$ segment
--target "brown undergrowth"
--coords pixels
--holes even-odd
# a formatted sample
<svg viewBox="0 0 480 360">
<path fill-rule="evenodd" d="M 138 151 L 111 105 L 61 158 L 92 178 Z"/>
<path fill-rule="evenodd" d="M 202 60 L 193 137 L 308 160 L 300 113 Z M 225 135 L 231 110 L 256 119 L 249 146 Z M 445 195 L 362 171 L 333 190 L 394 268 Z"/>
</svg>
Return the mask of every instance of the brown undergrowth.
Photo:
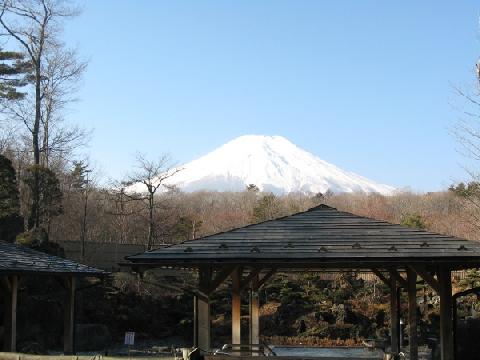
<svg viewBox="0 0 480 360">
<path fill-rule="evenodd" d="M 308 346 L 331 347 L 355 347 L 362 346 L 361 339 L 336 339 L 320 338 L 312 336 L 304 336 L 306 337 L 298 336 L 266 336 L 262 338 L 262 342 L 268 344 L 295 346 Z"/>
</svg>

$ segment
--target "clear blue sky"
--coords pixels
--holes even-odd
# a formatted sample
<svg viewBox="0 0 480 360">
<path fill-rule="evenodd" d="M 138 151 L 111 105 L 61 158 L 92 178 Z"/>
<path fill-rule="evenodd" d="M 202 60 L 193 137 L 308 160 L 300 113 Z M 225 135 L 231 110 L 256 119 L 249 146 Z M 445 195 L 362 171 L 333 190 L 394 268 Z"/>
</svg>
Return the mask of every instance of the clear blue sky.
<svg viewBox="0 0 480 360">
<path fill-rule="evenodd" d="M 88 152 L 106 176 L 119 177 L 132 167 L 135 150 L 154 156 L 167 152 L 180 163 L 189 161 L 240 135 L 249 134 L 283 135 L 301 147 L 343 168 L 394 186 L 410 186 L 415 190 L 427 191 L 445 188 L 453 181 L 467 178 L 461 165 L 466 161 L 456 150 L 456 143 L 448 131 L 460 114 L 453 108 L 458 99 L 453 88 L 454 84 L 468 88 L 474 84 L 474 65 L 479 54 L 479 26 L 480 4 L 476 1 L 308 1 L 296 0 L 188 1 L 86 0 L 82 16 L 67 24 L 65 38 L 70 45 L 78 45 L 83 57 L 91 59 L 80 95 L 81 100 L 69 115 L 69 119 L 95 131 Z"/>
</svg>

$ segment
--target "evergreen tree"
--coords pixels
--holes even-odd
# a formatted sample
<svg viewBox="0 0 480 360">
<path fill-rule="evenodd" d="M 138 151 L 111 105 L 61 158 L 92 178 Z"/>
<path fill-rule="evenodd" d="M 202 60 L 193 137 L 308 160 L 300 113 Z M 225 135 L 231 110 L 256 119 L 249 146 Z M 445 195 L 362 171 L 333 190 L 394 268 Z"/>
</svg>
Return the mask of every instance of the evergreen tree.
<svg viewBox="0 0 480 360">
<path fill-rule="evenodd" d="M 19 197 L 16 180 L 15 171 L 10 160 L 4 156 L 0 154 L 0 217 L 8 216 L 19 212 Z"/>
<path fill-rule="evenodd" d="M 177 223 L 175 224 L 173 232 L 174 239 L 181 241 L 192 240 L 196 238 L 196 234 L 201 228 L 203 222 L 194 218 L 193 216 L 187 216 L 180 216 Z"/>
<path fill-rule="evenodd" d="M 259 189 L 257 185 L 253 184 L 249 184 L 246 188 L 247 191 L 251 192 L 255 192 L 255 193 L 259 192 Z"/>
<path fill-rule="evenodd" d="M 29 74 L 31 70 L 31 64 L 24 60 L 24 56 L 22 53 L 9 51 L 0 51 L 0 99 L 5 100 L 17 100 L 22 99 L 25 95 L 25 93 L 19 91 L 20 88 L 28 84 L 30 80 Z"/>
<path fill-rule="evenodd" d="M 466 289 L 469 288 L 474 288 L 480 286 L 480 271 L 477 269 L 468 269 L 470 270 L 466 270 L 466 274 L 465 278 L 460 281 L 459 283 L 462 287 Z"/>
<path fill-rule="evenodd" d="M 73 163 L 74 167 L 70 175 L 72 181 L 71 185 L 74 191 L 81 192 L 83 196 L 83 206 L 82 223 L 80 236 L 81 248 L 81 259 L 84 260 L 85 256 L 85 248 L 87 239 L 87 220 L 88 204 L 90 189 L 88 175 L 91 171 L 88 167 L 88 164 L 84 161 L 74 161 Z"/>
<path fill-rule="evenodd" d="M 84 189 L 88 183 L 87 179 L 87 174 L 90 170 L 88 169 L 88 165 L 83 161 L 74 161 L 73 164 L 73 168 L 70 174 L 71 181 L 71 185 L 73 189 L 80 190 Z"/>
<path fill-rule="evenodd" d="M 418 229 L 423 230 L 427 227 L 422 217 L 418 214 L 410 214 L 402 218 L 401 224 L 409 227 Z"/>
<path fill-rule="evenodd" d="M 281 210 L 279 202 L 277 198 L 274 194 L 270 193 L 265 195 L 260 199 L 258 200 L 256 205 L 253 210 L 253 222 L 260 222 L 276 218 L 276 217 L 280 216 Z"/>
<path fill-rule="evenodd" d="M 15 171 L 10 160 L 4 156 L 0 154 L 0 240 L 4 240 L 12 242 L 15 238 L 17 234 L 21 232 L 23 227 L 23 220 L 19 214 L 20 207 L 19 198 L 19 194 L 16 180 Z"/>
<path fill-rule="evenodd" d="M 37 219 L 38 219 L 40 224 L 47 224 L 51 218 L 62 213 L 62 203 L 63 195 L 60 188 L 60 183 L 57 177 L 53 171 L 47 168 L 37 165 L 33 165 L 28 168 L 25 174 L 23 181 L 29 191 L 30 195 L 32 195 L 36 186 L 38 186 L 39 196 L 38 207 L 36 208 L 37 214 L 29 213 L 29 228 L 34 228 L 31 223 Z"/>
<path fill-rule="evenodd" d="M 480 183 L 476 181 L 472 181 L 466 184 L 462 182 L 456 185 L 452 185 L 449 187 L 449 191 L 453 192 L 455 195 L 466 198 L 472 197 L 480 195 Z"/>
</svg>

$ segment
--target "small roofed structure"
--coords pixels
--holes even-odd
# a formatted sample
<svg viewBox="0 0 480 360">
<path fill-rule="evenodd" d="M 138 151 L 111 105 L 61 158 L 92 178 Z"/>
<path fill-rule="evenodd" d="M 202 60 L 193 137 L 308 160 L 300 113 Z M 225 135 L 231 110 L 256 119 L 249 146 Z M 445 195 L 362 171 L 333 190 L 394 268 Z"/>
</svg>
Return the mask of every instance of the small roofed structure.
<svg viewBox="0 0 480 360">
<path fill-rule="evenodd" d="M 64 313 L 64 354 L 74 354 L 75 305 L 76 279 L 83 277 L 102 277 L 108 273 L 101 270 L 84 265 L 62 258 L 41 252 L 22 246 L 2 241 L 0 241 L 0 276 L 1 280 L 0 287 L 5 296 L 4 323 L 4 351 L 12 352 L 16 352 L 16 330 L 17 300 L 19 281 L 21 277 L 30 275 L 41 276 L 54 276 L 62 280 L 62 284 L 65 290 Z"/>
<path fill-rule="evenodd" d="M 330 268 L 334 267 L 353 268 L 370 268 L 377 265 L 394 264 L 417 263 L 430 264 L 433 259 L 436 264 L 447 263 L 454 268 L 463 268 L 470 262 L 479 265 L 480 243 L 411 228 L 342 212 L 324 205 L 303 212 L 281 218 L 243 227 L 170 246 L 127 257 L 132 262 L 147 266 L 164 265 L 195 267 L 203 265 L 227 264 L 246 265 L 258 264 L 274 266 L 278 269 L 301 268 Z"/>
<path fill-rule="evenodd" d="M 169 267 L 196 270 L 199 274 L 198 292 L 195 301 L 194 344 L 204 350 L 210 350 L 210 296 L 215 289 L 230 276 L 232 283 L 232 344 L 240 344 L 240 310 L 241 292 L 250 288 L 250 344 L 259 344 L 259 309 L 258 290 L 275 272 L 296 270 L 309 271 L 335 271 L 356 269 L 373 272 L 391 288 L 391 347 L 393 352 L 398 353 L 400 349 L 399 338 L 399 320 L 397 291 L 401 286 L 408 291 L 409 315 L 410 360 L 418 359 L 416 296 L 416 281 L 418 275 L 439 294 L 441 301 L 440 308 L 441 360 L 450 360 L 454 359 L 451 270 L 456 270 L 480 267 L 480 243 L 402 226 L 355 215 L 325 205 L 321 205 L 304 212 L 236 229 L 127 257 L 130 267 L 139 272 L 154 268 Z"/>
</svg>

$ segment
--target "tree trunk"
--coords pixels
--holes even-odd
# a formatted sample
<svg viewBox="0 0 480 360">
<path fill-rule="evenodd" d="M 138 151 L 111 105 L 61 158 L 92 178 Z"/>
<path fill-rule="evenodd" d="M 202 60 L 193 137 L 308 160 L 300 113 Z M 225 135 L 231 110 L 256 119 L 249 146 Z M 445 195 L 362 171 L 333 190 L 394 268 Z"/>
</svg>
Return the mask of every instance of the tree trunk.
<svg viewBox="0 0 480 360">
<path fill-rule="evenodd" d="M 43 157 L 42 166 L 49 167 L 49 122 L 48 115 L 47 115 L 44 120 L 43 131 L 43 146 L 42 144 L 43 150 Z"/>
<path fill-rule="evenodd" d="M 41 115 L 41 76 L 40 57 L 35 62 L 35 116 L 34 125 L 32 131 L 32 148 L 34 156 L 34 164 L 37 168 L 40 164 L 40 157 L 39 138 Z M 38 169 L 35 169 L 34 174 L 34 183 L 32 196 L 31 215 L 29 221 L 29 229 L 33 229 L 39 227 L 39 220 L 40 184 Z"/>
<path fill-rule="evenodd" d="M 85 186 L 83 217 L 82 220 L 81 241 L 81 258 L 83 262 L 85 259 L 85 247 L 87 228 L 87 221 L 88 201 L 88 190 Z"/>
<path fill-rule="evenodd" d="M 147 250 L 151 250 L 153 246 L 154 218 L 153 220 L 154 202 L 154 193 L 150 192 L 149 195 L 149 222 L 148 237 Z"/>
<path fill-rule="evenodd" d="M 194 220 L 192 220 L 192 227 L 191 240 L 194 240 L 196 237 L 196 221 Z"/>
<path fill-rule="evenodd" d="M 120 238 L 122 244 L 126 244 L 127 242 L 126 220 L 125 203 L 124 201 L 123 188 L 120 194 L 120 208 L 121 220 L 120 218 L 121 224 L 121 234 Z"/>
</svg>

